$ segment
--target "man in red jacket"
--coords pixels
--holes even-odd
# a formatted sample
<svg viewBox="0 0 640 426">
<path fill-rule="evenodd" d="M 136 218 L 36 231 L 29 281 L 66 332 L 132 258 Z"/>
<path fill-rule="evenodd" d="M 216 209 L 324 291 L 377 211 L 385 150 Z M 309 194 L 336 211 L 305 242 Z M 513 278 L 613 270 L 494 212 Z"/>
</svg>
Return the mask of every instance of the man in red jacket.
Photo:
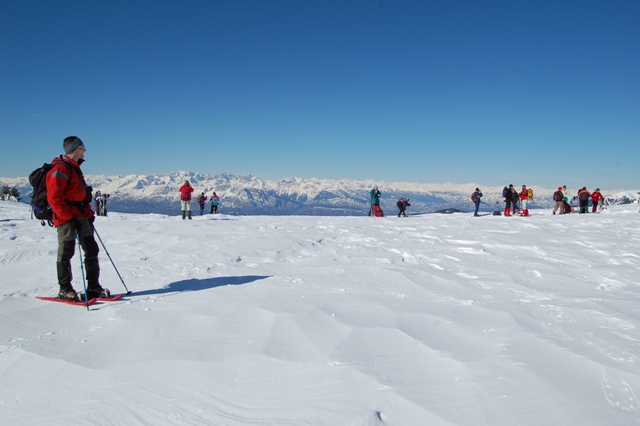
<svg viewBox="0 0 640 426">
<path fill-rule="evenodd" d="M 56 229 L 58 238 L 57 269 L 58 283 L 60 287 L 59 297 L 63 299 L 82 300 L 95 297 L 109 297 L 109 291 L 102 288 L 99 282 L 99 276 L 100 270 L 98 258 L 99 248 L 94 237 L 93 222 L 96 216 L 91 207 L 91 194 L 92 188 L 86 185 L 80 166 L 84 160 L 85 147 L 82 141 L 76 136 L 66 137 L 63 143 L 65 154 L 55 158 L 52 162 L 52 168 L 47 174 L 46 181 L 48 201 L 53 211 L 53 222 Z M 72 278 L 71 259 L 74 255 L 76 238 L 78 238 L 85 253 L 85 263 L 87 283 L 86 295 L 78 294 L 71 285 Z"/>
</svg>

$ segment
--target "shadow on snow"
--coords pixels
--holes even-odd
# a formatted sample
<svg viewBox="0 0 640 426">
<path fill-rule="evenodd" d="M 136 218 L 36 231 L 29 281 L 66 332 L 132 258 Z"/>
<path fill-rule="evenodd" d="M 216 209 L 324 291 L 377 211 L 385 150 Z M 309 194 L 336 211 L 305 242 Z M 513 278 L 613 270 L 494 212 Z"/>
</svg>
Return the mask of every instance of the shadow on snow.
<svg viewBox="0 0 640 426">
<path fill-rule="evenodd" d="M 155 289 L 140 291 L 133 291 L 131 295 L 134 296 L 157 295 L 178 292 L 185 292 L 205 290 L 217 287 L 231 285 L 241 285 L 268 278 L 270 276 L 248 275 L 250 276 L 226 277 L 220 277 L 204 279 L 189 279 L 171 283 L 167 286 L 159 289 Z"/>
</svg>

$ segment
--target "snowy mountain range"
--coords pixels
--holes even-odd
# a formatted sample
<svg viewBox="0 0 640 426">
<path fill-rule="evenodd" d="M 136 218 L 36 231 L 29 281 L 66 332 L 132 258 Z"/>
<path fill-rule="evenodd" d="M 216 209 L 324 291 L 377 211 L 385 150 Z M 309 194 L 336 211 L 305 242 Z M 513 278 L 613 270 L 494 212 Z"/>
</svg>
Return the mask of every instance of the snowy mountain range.
<svg viewBox="0 0 640 426">
<path fill-rule="evenodd" d="M 176 214 L 180 210 L 178 189 L 187 179 L 195 189 L 194 198 L 203 191 L 208 198 L 215 191 L 221 199 L 220 213 L 236 215 L 320 215 L 331 216 L 366 215 L 369 208 L 369 192 L 374 185 L 378 185 L 382 193 L 381 206 L 387 214 L 397 214 L 395 203 L 401 197 L 409 198 L 411 205 L 407 213 L 428 213 L 451 209 L 470 211 L 473 207 L 470 196 L 477 186 L 483 191 L 481 211 L 502 210 L 502 187 L 487 187 L 475 183 L 459 184 L 386 183 L 369 180 L 347 180 L 288 178 L 277 181 L 268 181 L 252 175 L 235 175 L 230 173 L 208 174 L 181 171 L 164 174 L 133 174 L 124 176 L 108 175 L 85 175 L 86 182 L 95 190 L 110 195 L 108 206 L 110 212 Z M 556 190 L 533 186 L 534 196 L 530 208 L 548 208 L 553 206 L 552 193 Z M 29 204 L 31 187 L 27 178 L 0 178 L 0 184 L 18 188 L 23 197 L 22 201 Z M 638 191 L 617 191 L 611 194 L 604 193 L 609 204 L 627 204 L 638 200 Z M 197 211 L 198 207 L 194 200 L 192 208 Z M 208 201 L 204 211 L 210 211 Z"/>
</svg>

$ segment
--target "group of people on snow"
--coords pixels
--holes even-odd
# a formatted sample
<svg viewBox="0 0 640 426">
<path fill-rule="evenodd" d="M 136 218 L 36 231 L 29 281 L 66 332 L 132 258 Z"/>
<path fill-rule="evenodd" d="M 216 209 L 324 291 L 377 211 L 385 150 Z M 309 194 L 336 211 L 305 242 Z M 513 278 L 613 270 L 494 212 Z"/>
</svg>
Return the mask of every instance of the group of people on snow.
<svg viewBox="0 0 640 426">
<path fill-rule="evenodd" d="M 571 213 L 575 212 L 571 202 L 578 200 L 579 204 L 579 213 L 588 213 L 589 200 L 592 204 L 592 213 L 596 213 L 599 205 L 601 209 L 605 201 L 598 187 L 594 192 L 588 191 L 586 187 L 578 190 L 576 195 L 572 198 L 568 195 L 566 184 L 553 193 L 553 200 L 556 202 L 553 209 L 554 216 L 559 210 L 559 214 Z M 508 216 L 516 215 L 523 216 L 530 216 L 528 208 L 528 204 L 533 198 L 533 190 L 524 184 L 519 191 L 511 184 L 503 188 L 502 196 L 505 204 L 503 215 Z M 381 192 L 376 184 L 370 191 L 370 205 L 369 216 L 384 216 L 380 203 Z M 479 210 L 483 194 L 479 187 L 475 189 L 470 198 L 474 204 L 474 216 L 479 216 Z M 399 210 L 398 217 L 407 216 L 406 209 L 409 205 L 409 199 L 403 197 L 398 200 L 396 204 Z M 494 215 L 500 215 L 500 212 L 495 212 Z"/>
<path fill-rule="evenodd" d="M 588 191 L 586 187 L 578 190 L 576 196 L 571 197 L 568 192 L 565 184 L 557 189 L 553 194 L 553 199 L 555 203 L 553 210 L 554 216 L 558 211 L 559 214 L 574 213 L 575 211 L 572 202 L 576 200 L 579 202 L 579 213 L 588 213 L 588 208 L 590 199 L 592 203 L 592 212 L 596 213 L 599 206 L 603 206 L 604 200 L 599 188 L 592 192 Z M 518 214 L 518 201 L 520 201 L 522 209 L 520 215 L 529 216 L 527 205 L 528 201 L 533 198 L 533 191 L 526 188 L 526 184 L 522 186 L 522 190 L 519 192 L 511 185 L 503 189 L 503 195 L 505 203 L 504 216 L 511 216 L 511 207 L 513 207 L 514 214 Z"/>
<path fill-rule="evenodd" d="M 575 211 L 571 203 L 576 200 L 579 202 L 579 213 L 588 213 L 588 208 L 590 199 L 592 203 L 592 213 L 596 213 L 599 206 L 602 210 L 604 203 L 604 198 L 601 193 L 599 188 L 592 192 L 588 191 L 586 187 L 578 190 L 576 195 L 570 199 L 566 186 L 566 184 L 553 193 L 553 198 L 556 203 L 553 209 L 554 216 L 559 210 L 559 214 L 574 213 Z"/>
<path fill-rule="evenodd" d="M 380 199 L 382 194 L 377 185 L 375 185 L 370 192 L 370 209 L 368 215 L 371 216 L 380 217 L 384 216 L 384 212 L 380 207 Z M 399 210 L 398 217 L 407 217 L 406 209 L 411 205 L 408 198 L 401 197 L 396 204 Z"/>
<path fill-rule="evenodd" d="M 528 203 L 533 197 L 533 193 L 532 189 L 529 189 L 523 184 L 520 193 L 511 183 L 508 187 L 504 186 L 502 194 L 505 203 L 504 216 L 510 216 L 514 215 L 529 216 Z"/>
<path fill-rule="evenodd" d="M 181 211 L 183 220 L 187 217 L 192 220 L 191 209 L 192 192 L 194 192 L 194 188 L 190 184 L 189 180 L 186 180 L 184 184 L 179 188 L 181 204 Z M 214 191 L 210 199 L 210 214 L 218 214 L 218 207 L 220 203 L 220 198 Z M 197 201 L 200 208 L 200 215 L 204 215 L 205 205 L 208 198 L 203 191 L 197 198 Z"/>
<path fill-rule="evenodd" d="M 370 209 L 368 215 L 370 216 L 381 217 L 385 215 L 380 207 L 380 198 L 382 194 L 377 185 L 375 185 L 370 192 Z M 402 197 L 395 203 L 399 210 L 398 217 L 408 217 L 406 211 L 411 205 L 408 198 Z M 480 200 L 483 195 L 480 189 L 477 187 L 472 195 L 472 200 L 475 205 L 475 209 L 474 216 L 479 216 L 478 213 L 481 200 Z"/>
</svg>

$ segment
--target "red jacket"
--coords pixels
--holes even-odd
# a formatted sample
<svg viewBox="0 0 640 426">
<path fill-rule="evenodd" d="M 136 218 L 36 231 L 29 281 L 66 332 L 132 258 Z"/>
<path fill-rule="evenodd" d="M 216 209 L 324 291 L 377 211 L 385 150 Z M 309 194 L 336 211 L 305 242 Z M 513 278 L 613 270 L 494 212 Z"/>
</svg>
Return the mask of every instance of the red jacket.
<svg viewBox="0 0 640 426">
<path fill-rule="evenodd" d="M 46 180 L 47 194 L 47 198 L 53 212 L 53 221 L 55 228 L 74 219 L 89 219 L 95 215 L 87 196 L 87 188 L 80 168 L 80 164 L 73 161 L 67 156 L 61 156 L 55 158 L 52 162 L 52 168 L 47 174 Z M 63 163 L 67 162 L 68 166 Z"/>
<path fill-rule="evenodd" d="M 523 188 L 521 192 L 519 194 L 521 200 L 527 200 L 528 198 L 528 189 L 524 188 Z"/>
<path fill-rule="evenodd" d="M 592 200 L 594 204 L 597 204 L 600 200 L 604 199 L 603 198 L 602 194 L 598 191 L 594 191 L 591 195 Z"/>
<path fill-rule="evenodd" d="M 183 184 L 179 189 L 181 195 L 180 199 L 183 201 L 190 201 L 191 199 L 191 194 L 194 190 L 194 188 L 189 185 L 185 184 Z"/>
</svg>

